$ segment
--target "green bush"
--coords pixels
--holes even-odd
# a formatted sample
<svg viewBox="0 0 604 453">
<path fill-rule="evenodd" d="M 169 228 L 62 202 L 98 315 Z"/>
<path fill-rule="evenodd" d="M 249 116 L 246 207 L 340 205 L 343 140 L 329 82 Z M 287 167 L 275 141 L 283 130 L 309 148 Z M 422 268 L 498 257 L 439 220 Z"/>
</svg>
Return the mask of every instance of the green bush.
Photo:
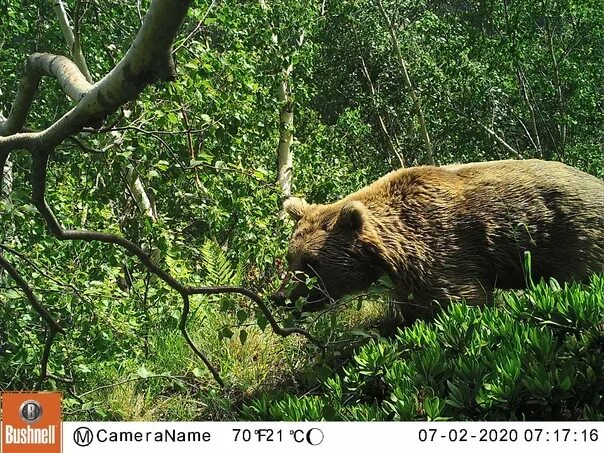
<svg viewBox="0 0 604 453">
<path fill-rule="evenodd" d="M 262 396 L 243 408 L 242 417 L 246 419 L 307 420 L 545 420 L 604 419 L 604 276 L 593 276 L 589 285 L 572 284 L 562 287 L 554 281 L 540 283 L 521 295 L 512 292 L 504 293 L 502 306 L 478 308 L 454 303 L 431 324 L 420 322 L 399 332 L 395 339 L 375 341 L 362 347 L 341 373 L 324 381 L 319 394 L 302 396 L 285 395 L 277 399 L 270 395 Z"/>
</svg>

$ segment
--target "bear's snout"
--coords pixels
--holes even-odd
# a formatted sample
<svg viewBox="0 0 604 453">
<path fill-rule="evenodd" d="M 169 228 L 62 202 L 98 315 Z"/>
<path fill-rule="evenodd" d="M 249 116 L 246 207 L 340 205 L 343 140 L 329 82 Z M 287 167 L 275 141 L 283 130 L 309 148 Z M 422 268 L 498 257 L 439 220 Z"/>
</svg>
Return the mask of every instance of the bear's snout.
<svg viewBox="0 0 604 453">
<path fill-rule="evenodd" d="M 310 289 L 305 282 L 295 277 L 293 272 L 288 272 L 278 290 L 271 294 L 269 298 L 276 306 L 287 306 L 286 302 L 288 299 L 294 304 L 298 299 L 303 298 L 307 300 L 303 307 L 303 311 L 316 311 L 324 307 L 329 299 L 325 292 L 317 288 Z M 287 291 L 288 286 L 292 281 L 296 282 L 289 292 Z"/>
</svg>

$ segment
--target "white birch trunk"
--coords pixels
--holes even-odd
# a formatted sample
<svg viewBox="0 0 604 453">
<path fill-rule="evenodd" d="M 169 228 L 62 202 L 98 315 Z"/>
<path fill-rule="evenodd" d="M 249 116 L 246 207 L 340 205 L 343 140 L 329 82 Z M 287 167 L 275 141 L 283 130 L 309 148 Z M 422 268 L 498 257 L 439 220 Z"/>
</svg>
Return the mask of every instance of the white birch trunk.
<svg viewBox="0 0 604 453">
<path fill-rule="evenodd" d="M 92 80 L 80 43 L 79 36 L 75 36 L 62 0 L 51 0 L 60 26 L 71 55 L 73 61 L 90 84 Z M 157 216 L 155 204 L 150 201 L 142 181 L 131 165 L 124 169 L 126 172 L 126 181 L 128 188 L 134 199 L 140 212 L 152 220 L 156 220 Z"/>
<path fill-rule="evenodd" d="M 65 9 L 62 0 L 51 0 L 60 26 L 71 54 L 71 56 L 74 62 L 78 67 L 88 82 L 93 82 L 83 54 L 79 36 L 75 36 Z"/>
<path fill-rule="evenodd" d="M 278 90 L 278 101 L 281 106 L 280 117 L 280 135 L 278 149 L 278 183 L 284 198 L 291 196 L 291 188 L 293 164 L 293 153 L 291 147 L 294 137 L 293 133 L 294 117 L 293 106 L 291 100 L 289 83 L 287 79 L 293 67 L 290 65 L 284 73 L 284 79 L 281 83 Z"/>
<path fill-rule="evenodd" d="M 291 90 L 290 79 L 293 68 L 293 64 L 290 63 L 282 72 L 282 80 L 278 88 L 277 97 L 280 106 L 279 121 L 279 142 L 277 152 L 278 161 L 277 168 L 277 179 L 283 198 L 285 199 L 291 196 L 291 192 L 293 169 L 293 155 L 292 146 L 294 139 L 294 111 L 293 104 L 291 100 Z M 271 38 L 272 43 L 278 45 L 278 36 L 273 30 Z M 268 6 L 265 0 L 259 0 L 259 3 L 263 10 L 268 10 Z M 304 41 L 304 31 L 302 31 L 298 41 L 298 47 L 301 47 Z M 279 217 L 285 217 L 283 210 Z"/>
<path fill-rule="evenodd" d="M 144 215 L 152 220 L 156 220 L 157 216 L 155 204 L 149 197 L 140 178 L 137 173 L 131 165 L 124 168 L 126 172 L 126 179 L 128 188 L 140 212 Z"/>
<path fill-rule="evenodd" d="M 2 170 L 3 172 L 2 184 L 1 191 L 1 195 L 0 199 L 4 200 L 8 200 L 9 195 L 12 193 L 13 179 L 12 162 L 9 156 L 6 161 Z"/>
</svg>

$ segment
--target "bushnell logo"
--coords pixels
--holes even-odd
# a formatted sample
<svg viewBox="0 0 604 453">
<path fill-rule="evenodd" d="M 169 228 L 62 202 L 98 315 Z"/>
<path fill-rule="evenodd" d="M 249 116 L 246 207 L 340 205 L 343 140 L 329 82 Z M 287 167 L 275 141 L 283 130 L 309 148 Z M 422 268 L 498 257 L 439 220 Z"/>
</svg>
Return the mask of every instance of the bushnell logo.
<svg viewBox="0 0 604 453">
<path fill-rule="evenodd" d="M 42 415 L 42 408 L 40 404 L 34 400 L 26 400 L 21 406 L 19 411 L 21 418 L 25 423 L 32 424 L 39 420 Z"/>
<path fill-rule="evenodd" d="M 18 393 L 2 393 L 2 453 L 60 453 L 62 448 L 61 441 L 61 394 L 56 392 Z"/>
</svg>

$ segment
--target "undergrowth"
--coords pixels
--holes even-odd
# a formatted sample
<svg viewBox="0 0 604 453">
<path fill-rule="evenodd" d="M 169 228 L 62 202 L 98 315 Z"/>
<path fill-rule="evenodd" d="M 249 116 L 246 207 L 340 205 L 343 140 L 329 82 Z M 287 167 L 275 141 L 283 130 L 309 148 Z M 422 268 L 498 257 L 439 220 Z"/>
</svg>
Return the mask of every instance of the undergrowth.
<svg viewBox="0 0 604 453">
<path fill-rule="evenodd" d="M 503 306 L 478 308 L 454 303 L 432 323 L 418 322 L 411 327 L 399 331 L 394 340 L 379 339 L 363 346 L 340 372 L 325 379 L 319 389 L 309 394 L 266 394 L 245 405 L 239 417 L 249 420 L 546 420 L 604 420 L 604 277 L 594 275 L 588 287 L 577 284 L 561 286 L 553 280 L 548 283 L 541 282 L 522 295 L 512 292 L 503 293 Z"/>
</svg>

